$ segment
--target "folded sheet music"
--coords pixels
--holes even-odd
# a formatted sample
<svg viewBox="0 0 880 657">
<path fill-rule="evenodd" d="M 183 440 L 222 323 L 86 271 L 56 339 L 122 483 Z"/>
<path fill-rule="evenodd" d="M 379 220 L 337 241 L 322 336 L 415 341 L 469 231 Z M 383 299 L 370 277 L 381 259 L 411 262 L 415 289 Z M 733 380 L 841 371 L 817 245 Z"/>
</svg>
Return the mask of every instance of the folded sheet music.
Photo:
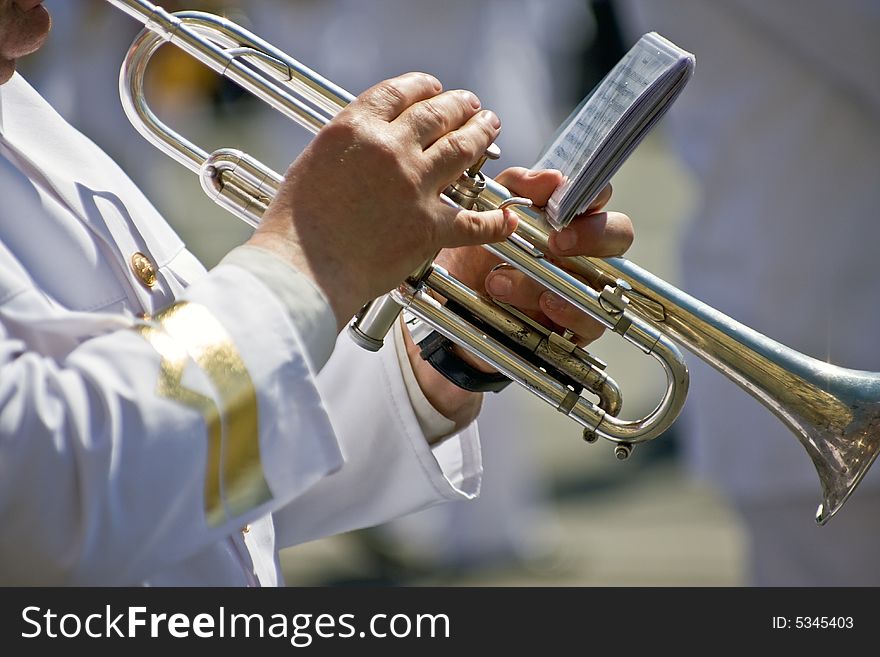
<svg viewBox="0 0 880 657">
<path fill-rule="evenodd" d="M 642 36 L 632 49 L 623 57 L 561 126 L 548 149 L 537 162 L 536 167 L 559 169 L 565 176 L 565 180 L 554 192 L 546 208 L 548 219 L 555 228 L 560 229 L 588 207 L 654 124 L 665 112 L 693 74 L 695 57 L 656 33 L 652 32 Z"/>
</svg>

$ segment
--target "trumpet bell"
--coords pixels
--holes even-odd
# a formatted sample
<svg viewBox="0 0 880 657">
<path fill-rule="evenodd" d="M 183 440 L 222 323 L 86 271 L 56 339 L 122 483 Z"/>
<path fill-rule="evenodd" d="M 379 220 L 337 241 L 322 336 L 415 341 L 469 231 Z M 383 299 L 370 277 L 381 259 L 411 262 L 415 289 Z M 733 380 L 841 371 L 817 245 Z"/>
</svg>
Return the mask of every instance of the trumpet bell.
<svg viewBox="0 0 880 657">
<path fill-rule="evenodd" d="M 817 472 L 822 491 L 822 502 L 816 513 L 817 524 L 824 524 L 840 509 L 856 488 L 880 452 L 880 374 L 835 366 L 798 352 L 738 322 L 623 258 L 577 258 L 563 258 L 565 269 L 579 274 L 597 289 L 625 281 L 629 306 L 664 334 L 712 366 L 763 404 L 790 428 L 809 455 Z M 547 249 L 548 231 L 540 213 L 530 209 L 516 208 L 523 237 L 540 249 Z M 510 194 L 509 190 L 490 180 L 480 200 L 484 208 L 498 207 Z"/>
<path fill-rule="evenodd" d="M 785 422 L 794 429 L 816 468 L 823 491 L 823 500 L 816 512 L 816 522 L 822 526 L 844 505 L 880 453 L 880 374 L 850 370 L 825 364 L 817 373 L 819 377 L 809 383 L 805 380 L 793 396 L 798 400 L 785 410 L 792 417 Z"/>
</svg>

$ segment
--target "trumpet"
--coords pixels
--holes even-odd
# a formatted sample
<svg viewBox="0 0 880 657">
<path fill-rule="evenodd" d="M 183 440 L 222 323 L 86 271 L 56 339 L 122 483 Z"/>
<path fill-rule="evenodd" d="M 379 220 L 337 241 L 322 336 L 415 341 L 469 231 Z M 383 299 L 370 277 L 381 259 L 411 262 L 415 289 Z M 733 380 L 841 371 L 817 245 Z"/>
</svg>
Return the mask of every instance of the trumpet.
<svg viewBox="0 0 880 657">
<path fill-rule="evenodd" d="M 579 423 L 588 442 L 603 438 L 613 443 L 617 458 L 627 459 L 636 444 L 657 438 L 673 424 L 687 398 L 688 369 L 679 344 L 717 369 L 771 410 L 793 432 L 815 465 L 823 495 L 815 520 L 824 525 L 849 498 L 880 452 L 880 374 L 838 367 L 797 352 L 741 324 L 622 258 L 568 257 L 550 262 L 544 255 L 552 229 L 543 212 L 479 171 L 486 160 L 500 155 L 492 148 L 443 192 L 443 199 L 457 206 L 482 210 L 510 207 L 519 217 L 518 231 L 504 242 L 484 245 L 490 253 L 534 279 L 658 361 L 666 376 L 666 388 L 655 409 L 641 419 L 621 419 L 622 393 L 601 362 L 566 336 L 553 332 L 516 311 L 480 295 L 435 264 L 428 261 L 396 289 L 364 307 L 350 326 L 350 334 L 359 345 L 375 351 L 404 308 L 438 332 Z M 106 0 L 146 26 L 132 44 L 120 71 L 120 94 L 125 111 L 137 130 L 158 148 L 197 174 L 205 192 L 218 204 L 255 227 L 282 183 L 280 175 L 241 150 L 225 148 L 208 153 L 161 122 L 145 103 L 144 75 L 151 57 L 162 44 L 170 42 L 314 133 L 355 97 L 249 31 L 221 17 L 196 11 L 170 13 L 146 0 Z"/>
</svg>

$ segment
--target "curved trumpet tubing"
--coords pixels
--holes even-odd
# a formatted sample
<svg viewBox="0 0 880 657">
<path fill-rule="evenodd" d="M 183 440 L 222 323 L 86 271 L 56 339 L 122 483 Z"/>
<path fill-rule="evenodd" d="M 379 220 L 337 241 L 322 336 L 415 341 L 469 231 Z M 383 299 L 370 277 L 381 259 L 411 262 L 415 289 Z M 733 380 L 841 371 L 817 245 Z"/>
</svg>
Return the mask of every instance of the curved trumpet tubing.
<svg viewBox="0 0 880 657">
<path fill-rule="evenodd" d="M 552 229 L 540 210 L 526 206 L 502 186 L 478 172 L 484 157 L 447 189 L 443 197 L 449 203 L 485 210 L 511 205 L 520 218 L 517 233 L 508 240 L 485 248 L 604 324 L 660 363 L 667 377 L 666 391 L 655 409 L 641 420 L 620 419 L 621 393 L 600 362 L 572 342 L 475 293 L 433 263 L 427 263 L 394 291 L 364 307 L 352 327 L 353 338 L 365 348 L 376 349 L 404 306 L 434 328 L 582 425 L 588 441 L 600 437 L 615 443 L 618 457 L 627 458 L 634 444 L 660 436 L 676 419 L 687 396 L 688 370 L 676 342 L 716 368 L 774 412 L 794 432 L 815 465 L 824 496 L 815 518 L 822 525 L 842 507 L 880 452 L 880 374 L 840 368 L 796 352 L 735 321 L 622 258 L 564 258 L 556 265 L 543 257 Z M 159 149 L 197 173 L 208 196 L 255 227 L 277 191 L 282 177 L 250 156 L 232 148 L 208 153 L 161 122 L 144 101 L 143 77 L 151 56 L 164 43 L 171 42 L 307 129 L 315 133 L 354 97 L 266 42 L 226 19 L 199 12 L 170 13 L 144 0 L 106 0 L 147 26 L 131 46 L 120 74 L 120 91 L 125 110 L 135 127 Z M 427 290 L 443 295 L 450 302 L 443 306 Z M 582 390 L 597 396 L 596 404 L 582 396 Z"/>
</svg>

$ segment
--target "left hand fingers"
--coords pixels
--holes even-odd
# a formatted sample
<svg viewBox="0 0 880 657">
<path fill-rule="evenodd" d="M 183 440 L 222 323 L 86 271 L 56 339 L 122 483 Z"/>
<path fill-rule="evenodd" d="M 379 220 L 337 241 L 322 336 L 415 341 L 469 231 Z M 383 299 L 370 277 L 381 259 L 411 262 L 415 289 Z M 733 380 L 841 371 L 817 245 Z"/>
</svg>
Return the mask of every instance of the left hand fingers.
<svg viewBox="0 0 880 657">
<path fill-rule="evenodd" d="M 563 256 L 588 255 L 594 257 L 608 257 L 622 255 L 631 245 L 634 237 L 632 223 L 628 216 L 617 212 L 599 212 L 599 213 L 579 215 L 565 228 L 560 231 L 552 233 L 549 238 L 549 247 L 552 254 Z"/>
<path fill-rule="evenodd" d="M 589 343 L 594 341 L 603 335 L 605 326 L 552 292 L 544 289 L 539 299 L 540 307 L 543 312 L 552 322 L 573 332 L 575 336 L 574 342 L 580 346 L 584 346 Z"/>
<path fill-rule="evenodd" d="M 572 330 L 584 342 L 591 342 L 603 334 L 604 326 L 575 307 L 566 302 L 529 277 L 510 266 L 500 266 L 492 270 L 486 279 L 486 289 L 494 299 L 508 304 L 533 317 L 543 315 L 554 324 Z"/>
<path fill-rule="evenodd" d="M 611 198 L 613 191 L 612 183 L 608 183 L 601 191 L 588 207 L 586 211 L 587 214 L 596 212 L 606 205 Z"/>
<path fill-rule="evenodd" d="M 618 256 L 624 253 L 633 242 L 633 228 L 629 217 L 618 212 L 598 212 L 611 198 L 612 188 L 609 183 L 599 194 L 584 214 L 578 216 L 562 231 L 552 233 L 549 238 L 550 252 L 555 255 L 565 256 L 586 255 L 596 257 Z M 544 206 L 563 179 L 562 173 L 553 169 L 531 170 L 520 167 L 515 167 L 504 170 L 495 179 L 515 194 L 527 197 L 537 206 Z"/>
</svg>

